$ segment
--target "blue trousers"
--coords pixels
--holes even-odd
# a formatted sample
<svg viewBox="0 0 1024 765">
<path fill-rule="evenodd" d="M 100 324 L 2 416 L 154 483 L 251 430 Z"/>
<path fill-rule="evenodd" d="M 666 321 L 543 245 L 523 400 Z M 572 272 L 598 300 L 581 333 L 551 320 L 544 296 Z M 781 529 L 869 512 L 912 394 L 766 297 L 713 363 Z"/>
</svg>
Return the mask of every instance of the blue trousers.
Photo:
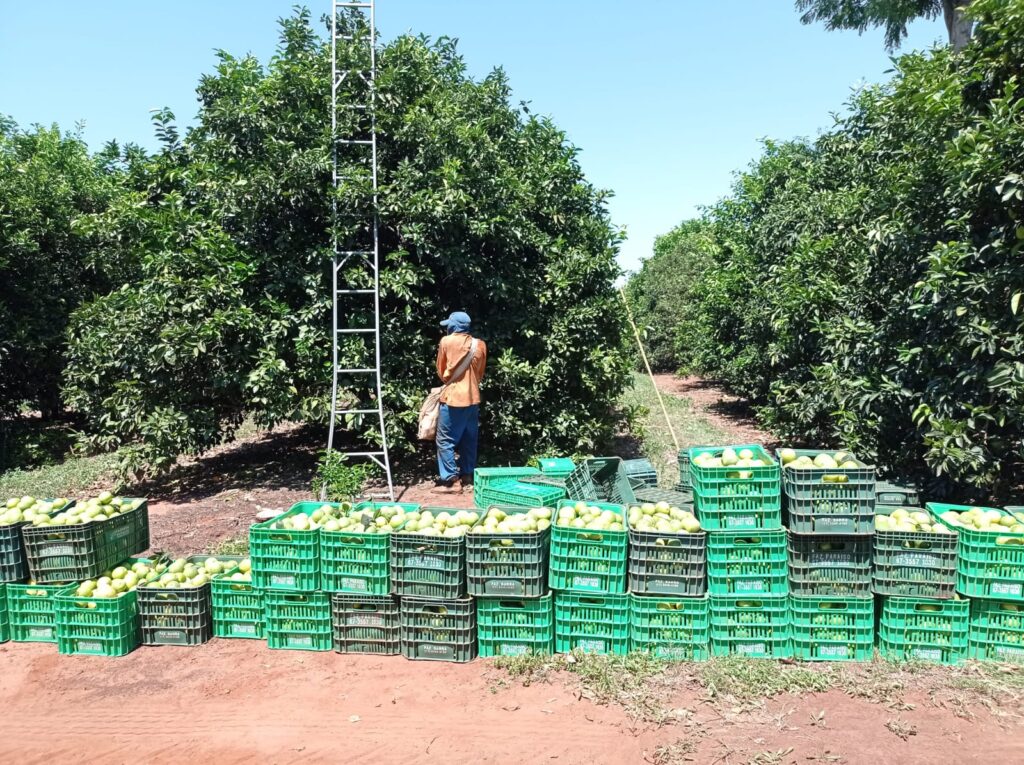
<svg viewBox="0 0 1024 765">
<path fill-rule="evenodd" d="M 448 481 L 460 476 L 472 477 L 476 464 L 478 440 L 479 404 L 466 407 L 452 407 L 442 403 L 436 434 L 436 441 L 439 473 L 442 481 Z M 458 451 L 458 460 L 457 465 L 455 455 Z"/>
</svg>

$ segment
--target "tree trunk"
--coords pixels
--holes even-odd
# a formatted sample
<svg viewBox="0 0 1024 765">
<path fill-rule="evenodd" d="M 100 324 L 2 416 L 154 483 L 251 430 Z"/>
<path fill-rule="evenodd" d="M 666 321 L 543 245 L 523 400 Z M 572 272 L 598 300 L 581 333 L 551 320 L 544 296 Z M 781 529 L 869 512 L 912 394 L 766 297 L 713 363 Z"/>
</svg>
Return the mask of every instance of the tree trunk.
<svg viewBox="0 0 1024 765">
<path fill-rule="evenodd" d="M 949 39 L 954 51 L 960 52 L 969 42 L 973 33 L 973 21 L 965 17 L 963 11 L 973 0 L 942 0 L 943 13 Z"/>
</svg>

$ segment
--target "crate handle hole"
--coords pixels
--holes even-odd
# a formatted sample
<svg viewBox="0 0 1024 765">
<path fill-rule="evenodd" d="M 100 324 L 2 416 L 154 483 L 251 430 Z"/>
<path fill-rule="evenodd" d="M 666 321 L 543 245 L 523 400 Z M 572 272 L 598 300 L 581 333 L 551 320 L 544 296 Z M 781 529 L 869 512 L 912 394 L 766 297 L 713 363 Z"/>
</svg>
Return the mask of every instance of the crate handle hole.
<svg viewBox="0 0 1024 765">
<path fill-rule="evenodd" d="M 526 605 L 524 601 L 507 600 L 502 600 L 500 603 L 500 607 L 504 609 L 515 610 L 522 610 L 526 608 Z"/>
</svg>

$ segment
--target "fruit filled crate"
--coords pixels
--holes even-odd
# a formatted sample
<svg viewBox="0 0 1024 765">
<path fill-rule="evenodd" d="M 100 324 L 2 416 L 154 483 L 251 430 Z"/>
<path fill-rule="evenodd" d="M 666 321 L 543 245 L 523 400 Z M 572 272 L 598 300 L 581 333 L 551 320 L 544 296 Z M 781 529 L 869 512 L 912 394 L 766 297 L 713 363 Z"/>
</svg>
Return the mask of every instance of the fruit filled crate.
<svg viewBox="0 0 1024 765">
<path fill-rule="evenodd" d="M 73 586 L 54 597 L 58 653 L 71 655 L 78 654 L 118 657 L 128 654 L 140 645 L 141 637 L 137 597 L 138 590 L 124 591 L 112 598 L 92 597 L 81 594 Z M 122 566 L 129 567 L 137 563 L 152 563 L 149 559 L 137 558 L 122 562 Z"/>
<path fill-rule="evenodd" d="M 969 600 L 912 598 L 889 596 L 881 598 L 881 606 L 878 628 L 878 645 L 881 655 L 885 658 L 895 660 L 919 660 L 955 665 L 967 657 L 970 605 Z"/>
<path fill-rule="evenodd" d="M 292 591 L 316 591 L 320 586 L 320 536 L 318 528 L 285 528 L 282 524 L 299 516 L 309 519 L 324 503 L 312 502 L 299 502 L 285 513 L 267 521 L 251 526 L 249 535 L 253 585 L 260 590 L 277 589 Z M 308 526 L 309 520 L 300 522 L 302 526 Z"/>
<path fill-rule="evenodd" d="M 478 521 L 465 538 L 466 554 L 466 577 L 468 594 L 479 597 L 539 597 L 547 593 L 548 558 L 550 539 L 550 525 L 540 530 L 520 533 L 505 531 L 484 531 L 489 527 L 484 524 L 488 516 L 529 516 L 532 512 L 544 517 L 550 524 L 551 510 L 510 506 L 492 506 Z"/>
<path fill-rule="evenodd" d="M 968 649 L 968 658 L 977 660 L 1019 663 L 1024 663 L 1024 604 L 1013 602 L 976 599 L 971 601 L 970 623 Z"/>
<path fill-rule="evenodd" d="M 911 508 L 921 507 L 920 494 L 916 488 L 910 486 L 878 480 L 876 484 L 876 505 L 889 506 L 901 506 Z"/>
<path fill-rule="evenodd" d="M 346 593 L 333 593 L 331 599 L 333 648 L 335 652 L 388 655 L 397 655 L 401 652 L 400 637 L 400 616 L 398 599 L 390 595 L 365 595 Z"/>
<path fill-rule="evenodd" d="M 477 508 L 486 508 L 493 505 L 508 505 L 528 507 L 546 506 L 550 507 L 566 496 L 566 490 L 561 487 L 522 482 L 517 479 L 496 481 L 484 486 L 474 485 L 474 502 Z"/>
<path fill-rule="evenodd" d="M 332 613 L 331 598 L 327 593 L 268 589 L 265 593 L 265 629 L 268 645 L 272 649 L 319 651 L 329 651 L 332 647 Z"/>
<path fill-rule="evenodd" d="M 618 594 L 626 592 L 628 536 L 623 524 L 625 509 L 622 505 L 597 502 L 586 503 L 564 500 L 557 505 L 559 514 L 565 508 L 595 508 L 600 511 L 615 514 L 620 520 L 621 531 L 607 528 L 591 528 L 560 525 L 557 514 L 551 528 L 548 583 L 552 589 L 603 594 Z"/>
<path fill-rule="evenodd" d="M 652 463 L 646 458 L 633 459 L 623 460 L 621 464 L 621 470 L 630 481 L 638 480 L 647 485 L 653 487 L 658 486 L 658 475 Z"/>
<path fill-rule="evenodd" d="M 836 598 L 804 597 L 792 595 L 790 599 L 791 628 L 794 658 L 809 661 L 867 661 L 871 659 L 874 651 L 874 600 L 871 596 L 859 598 Z"/>
<path fill-rule="evenodd" d="M 680 598 L 649 596 L 630 594 L 630 650 L 648 653 L 656 658 L 677 660 L 696 661 L 708 659 L 709 651 L 709 596 Z"/>
<path fill-rule="evenodd" d="M 787 527 L 797 532 L 843 534 L 869 533 L 873 530 L 876 482 L 875 468 L 860 461 L 848 452 L 811 450 L 781 449 L 777 453 L 783 465 L 782 480 L 788 515 Z"/>
<path fill-rule="evenodd" d="M 803 533 L 788 531 L 788 547 L 790 592 L 795 595 L 806 596 L 826 596 L 869 597 L 872 592 L 872 574 L 873 534 L 850 535 Z"/>
<path fill-rule="evenodd" d="M 545 475 L 555 478 L 566 478 L 576 468 L 576 464 L 571 458 L 565 457 L 553 457 L 551 458 L 542 458 L 538 460 L 539 470 Z"/>
<path fill-rule="evenodd" d="M 399 530 L 390 535 L 390 561 L 392 592 L 397 595 L 447 599 L 457 599 L 466 594 L 466 541 L 464 536 L 450 537 L 406 532 Z M 457 509 L 424 508 L 438 515 L 442 512 L 459 513 Z"/>
<path fill-rule="evenodd" d="M 48 515 L 55 510 L 66 510 L 74 505 L 74 500 L 68 500 L 63 498 L 38 500 L 29 496 L 7 500 L 5 509 L 0 509 L 0 583 L 9 582 L 22 582 L 30 577 L 21 529 L 30 523 L 36 514 Z"/>
<path fill-rule="evenodd" d="M 707 590 L 707 534 L 702 531 L 694 533 L 670 533 L 639 531 L 628 527 L 628 588 L 630 592 L 647 595 L 703 596 Z"/>
<path fill-rule="evenodd" d="M 554 597 L 555 605 L 555 649 L 559 654 L 577 650 L 588 653 L 625 655 L 629 651 L 630 633 L 630 605 L 629 596 L 624 594 L 609 595 L 589 594 L 570 592 L 557 592 Z"/>
<path fill-rule="evenodd" d="M 211 586 L 210 577 L 223 573 L 223 564 L 220 559 L 202 555 L 195 555 L 172 563 L 162 576 L 175 575 L 188 576 L 192 579 L 200 574 L 208 581 L 195 585 L 188 585 L 183 582 L 170 582 L 142 585 L 137 589 L 138 609 L 143 645 L 201 645 L 213 636 Z M 238 563 L 241 558 L 224 562 L 229 565 Z"/>
<path fill-rule="evenodd" d="M 480 657 L 552 654 L 554 649 L 554 619 L 553 596 L 549 593 L 539 598 L 481 598 L 476 600 L 477 614 L 477 640 Z"/>
<path fill-rule="evenodd" d="M 416 597 L 402 597 L 400 601 L 400 630 L 402 654 L 409 659 L 463 663 L 475 659 L 477 646 L 476 600 L 468 597 L 452 599 L 431 599 Z"/>
<path fill-rule="evenodd" d="M 710 595 L 710 646 L 712 656 L 738 655 L 753 658 L 791 658 L 793 652 L 788 596 L 726 596 Z"/>
<path fill-rule="evenodd" d="M 622 460 L 618 457 L 594 457 L 584 460 L 566 479 L 566 488 L 568 499 L 574 501 L 605 502 L 617 504 L 627 504 L 635 501 L 629 479 L 622 467 Z"/>
<path fill-rule="evenodd" d="M 30 577 L 40 583 L 76 582 L 98 577 L 101 572 L 115 566 L 132 555 L 144 551 L 148 546 L 148 502 L 142 498 L 111 498 L 105 493 L 107 501 L 99 504 L 106 506 L 115 504 L 126 509 L 102 520 L 94 519 L 74 524 L 24 525 L 21 530 Z M 51 514 L 89 507 L 75 503 Z"/>
<path fill-rule="evenodd" d="M 1019 517 L 1000 509 L 935 503 L 929 503 L 925 506 L 931 514 L 948 528 L 956 532 L 958 537 L 957 568 L 957 592 L 970 597 L 1010 600 L 1024 600 L 1024 533 L 1010 531 L 1011 527 L 1024 527 L 1024 512 L 1019 513 Z M 961 519 L 954 523 L 952 514 L 967 514 L 989 530 L 980 530 Z"/>
<path fill-rule="evenodd" d="M 779 464 L 759 445 L 746 445 L 731 447 L 696 447 L 689 450 L 691 481 L 695 508 L 702 525 L 708 531 L 720 530 L 781 529 L 781 482 Z M 754 460 L 762 463 L 754 465 L 746 464 Z"/>
<path fill-rule="evenodd" d="M 715 531 L 709 533 L 707 547 L 708 591 L 713 595 L 746 596 L 757 595 L 786 595 L 789 591 L 787 561 L 787 539 L 785 529 L 752 531 Z"/>
<path fill-rule="evenodd" d="M 17 642 L 57 642 L 56 597 L 61 593 L 74 591 L 74 585 L 69 583 L 53 584 L 24 584 L 6 583 L 6 594 L 10 639 Z"/>
<path fill-rule="evenodd" d="M 358 531 L 350 529 L 332 530 L 322 526 L 320 533 L 320 590 L 327 592 L 345 592 L 372 595 L 388 595 L 391 591 L 390 568 L 390 551 L 391 545 L 389 533 Z M 351 512 L 367 526 L 392 508 L 412 512 L 420 510 L 420 505 L 413 503 L 396 503 L 364 502 L 357 505 Z"/>
<path fill-rule="evenodd" d="M 211 578 L 210 586 L 211 596 L 211 608 L 214 636 L 220 638 L 263 639 L 265 635 L 265 605 L 263 591 L 255 587 L 251 581 L 236 581 L 231 578 L 234 573 L 241 572 L 237 566 Z"/>
<path fill-rule="evenodd" d="M 921 508 L 902 506 L 876 506 L 876 525 L 873 550 L 873 592 L 882 595 L 933 598 L 953 598 L 956 583 L 958 536 L 940 524 L 942 532 L 893 530 L 903 512 L 910 518 L 934 520 L 932 516 Z M 889 519 L 881 526 L 880 519 Z M 894 512 L 897 520 L 892 520 Z"/>
</svg>

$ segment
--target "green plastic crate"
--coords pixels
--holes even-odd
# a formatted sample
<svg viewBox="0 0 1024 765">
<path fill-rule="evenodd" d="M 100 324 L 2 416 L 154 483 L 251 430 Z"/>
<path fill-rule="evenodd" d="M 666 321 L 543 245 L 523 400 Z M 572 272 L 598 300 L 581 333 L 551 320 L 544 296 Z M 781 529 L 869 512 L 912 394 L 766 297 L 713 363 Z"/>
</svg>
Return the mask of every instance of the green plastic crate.
<svg viewBox="0 0 1024 765">
<path fill-rule="evenodd" d="M 527 476 L 516 479 L 519 483 L 524 484 L 535 485 L 558 489 L 564 492 L 566 491 L 566 477 L 558 477 L 542 474 L 535 476 Z"/>
<path fill-rule="evenodd" d="M 871 595 L 873 535 L 855 535 L 807 534 L 788 531 L 788 548 L 790 592 L 795 595 L 806 596 L 826 596 L 867 597 Z"/>
<path fill-rule="evenodd" d="M 576 468 L 576 464 L 571 458 L 563 457 L 555 457 L 553 458 L 543 458 L 538 461 L 539 467 L 543 474 L 556 478 L 566 478 Z"/>
<path fill-rule="evenodd" d="M 890 506 L 921 507 L 920 492 L 912 486 L 878 480 L 876 484 L 876 505 Z"/>
<path fill-rule="evenodd" d="M 978 599 L 971 601 L 968 650 L 968 657 L 972 659 L 1003 662 L 1024 663 L 1024 605 L 1016 602 L 985 600 Z"/>
<path fill-rule="evenodd" d="M 551 544 L 548 582 L 551 589 L 604 594 L 615 594 L 624 593 L 626 588 L 628 535 L 626 531 L 600 531 L 559 526 L 556 519 L 551 528 Z M 620 513 L 625 523 L 625 508 L 620 505 L 590 501 L 588 505 Z M 574 506 L 575 502 L 564 500 L 557 507 Z"/>
<path fill-rule="evenodd" d="M 706 452 L 719 457 L 726 447 L 696 447 L 689 450 L 691 480 L 696 511 L 702 525 L 707 531 L 722 530 L 781 529 L 781 482 L 779 464 L 759 445 L 740 445 L 731 448 L 738 452 L 748 448 L 760 459 L 770 464 L 760 467 L 735 467 L 707 468 L 698 466 L 694 461 L 699 454 Z"/>
<path fill-rule="evenodd" d="M 855 598 L 839 597 L 806 597 L 791 595 L 790 600 L 791 625 L 794 658 L 810 661 L 867 661 L 871 659 L 874 651 L 874 597 Z"/>
<path fill-rule="evenodd" d="M 787 595 L 765 596 L 738 596 L 710 595 L 710 647 L 713 656 L 739 655 L 754 658 L 780 659 L 792 657 L 791 623 Z"/>
<path fill-rule="evenodd" d="M 560 487 L 521 482 L 514 479 L 493 482 L 486 486 L 474 485 L 474 501 L 476 506 L 481 509 L 496 505 L 506 505 L 530 507 L 546 506 L 550 507 L 566 496 L 566 491 Z"/>
<path fill-rule="evenodd" d="M 400 613 L 398 600 L 391 595 L 368 595 L 348 593 L 334 593 L 331 597 L 333 640 L 334 651 L 338 653 L 357 653 L 387 655 L 397 655 L 401 652 L 400 639 Z"/>
<path fill-rule="evenodd" d="M 400 600 L 401 650 L 406 659 L 418 660 L 443 661 L 461 663 L 473 660 L 476 656 L 476 605 L 477 601 L 468 597 L 453 599 L 431 599 L 415 597 L 404 597 Z"/>
<path fill-rule="evenodd" d="M 913 597 L 936 598 L 953 598 L 956 584 L 958 538 L 956 534 L 946 533 L 886 531 L 876 530 L 874 537 L 873 560 L 873 590 L 876 594 Z M 876 506 L 876 515 L 888 515 L 899 509 L 924 512 L 923 508 L 904 506 Z"/>
<path fill-rule="evenodd" d="M 196 587 L 176 586 L 151 587 L 142 585 L 137 588 L 139 618 L 143 645 L 198 645 L 206 642 L 213 636 L 211 593 L 211 582 Z M 196 555 L 185 558 L 186 562 L 201 565 L 211 556 Z"/>
<path fill-rule="evenodd" d="M 693 661 L 706 660 L 709 655 L 709 599 L 707 595 L 700 597 L 670 597 L 630 594 L 630 650 L 648 653 L 657 658 Z"/>
<path fill-rule="evenodd" d="M 477 639 L 480 657 L 552 654 L 554 649 L 554 614 L 552 593 L 539 598 L 477 598 Z"/>
<path fill-rule="evenodd" d="M 556 592 L 555 597 L 555 651 L 562 653 L 578 650 L 589 653 L 626 655 L 629 649 L 630 625 L 630 613 L 629 596 L 624 594 L 592 594 L 569 592 Z"/>
<path fill-rule="evenodd" d="M 779 529 L 754 531 L 713 531 L 708 533 L 707 552 L 708 591 L 713 595 L 757 596 L 766 595 L 786 595 L 789 591 L 787 575 L 787 547 L 786 530 Z"/>
<path fill-rule="evenodd" d="M 788 529 L 803 533 L 855 534 L 872 532 L 876 489 L 875 468 L 860 461 L 851 455 L 851 459 L 858 464 L 857 468 L 826 468 L 795 469 L 787 466 L 782 469 L 782 481 L 788 515 Z M 812 456 L 826 450 L 794 450 L 798 456 Z"/>
<path fill-rule="evenodd" d="M 58 651 L 62 654 L 81 654 L 114 657 L 126 655 L 139 646 L 141 638 L 137 597 L 137 590 L 122 593 L 115 598 L 106 599 L 76 596 L 74 586 L 54 597 Z M 147 559 L 133 559 L 122 563 L 129 565 L 138 562 L 152 562 Z"/>
<path fill-rule="evenodd" d="M 390 533 L 358 533 L 350 531 L 330 531 L 320 529 L 320 560 L 321 590 L 327 592 L 345 592 L 369 595 L 387 595 L 391 592 L 390 569 Z M 421 507 L 418 503 L 364 502 L 354 507 L 354 512 L 365 514 L 374 519 L 378 516 L 380 508 L 398 506 L 407 511 L 417 511 Z"/>
<path fill-rule="evenodd" d="M 513 480 L 523 477 L 540 475 L 541 471 L 536 468 L 521 466 L 511 467 L 475 468 L 473 482 L 474 488 L 486 487 L 498 482 Z"/>
<path fill-rule="evenodd" d="M 628 548 L 628 588 L 631 593 L 649 595 L 701 597 L 707 591 L 707 533 L 678 533 L 644 532 L 638 531 L 629 526 L 627 512 Z"/>
<path fill-rule="evenodd" d="M 52 584 L 21 584 L 7 583 L 6 587 L 8 618 L 10 627 L 11 639 L 16 642 L 57 642 L 57 628 L 55 604 L 56 597 L 66 591 L 73 591 L 74 585 L 68 583 Z"/>
<path fill-rule="evenodd" d="M 944 525 L 957 532 L 958 540 L 957 567 L 957 592 L 970 597 L 1004 600 L 1024 600 L 1024 533 L 1000 533 L 974 530 L 948 524 L 940 517 L 942 513 L 952 510 L 959 512 L 969 510 L 970 506 L 928 503 L 926 509 Z M 995 508 L 980 508 L 986 510 L 994 510 L 1002 516 L 1010 515 L 1003 510 Z M 997 540 L 1008 540 L 1009 544 L 999 544 Z"/>
<path fill-rule="evenodd" d="M 505 533 L 489 534 L 469 532 L 465 538 L 466 554 L 466 577 L 468 594 L 478 597 L 492 597 L 533 598 L 543 596 L 547 591 L 548 557 L 550 542 L 550 527 L 536 533 L 509 534 Z M 527 513 L 529 508 L 512 506 L 498 507 L 508 515 Z M 474 529 L 483 522 L 484 512 L 481 517 Z"/>
<path fill-rule="evenodd" d="M 313 502 L 302 502 L 292 507 L 289 511 L 270 520 L 251 526 L 249 535 L 253 585 L 260 590 L 275 589 L 314 592 L 320 585 L 320 529 L 295 531 L 272 527 L 284 518 L 300 514 L 308 515 L 325 503 Z"/>
<path fill-rule="evenodd" d="M 629 479 L 622 467 L 622 460 L 618 457 L 592 457 L 584 460 L 566 479 L 566 489 L 568 498 L 575 501 L 606 502 L 618 504 L 627 504 L 635 501 Z"/>
<path fill-rule="evenodd" d="M 878 628 L 878 643 L 880 652 L 886 659 L 931 661 L 943 664 L 957 664 L 967 656 L 970 609 L 969 600 L 912 598 L 888 596 L 881 598 L 881 609 Z"/>
<path fill-rule="evenodd" d="M 213 630 L 216 638 L 261 639 L 265 637 L 265 601 L 263 591 L 254 587 L 251 581 L 232 581 L 229 576 L 238 569 L 234 568 L 213 577 L 210 584 Z"/>
<path fill-rule="evenodd" d="M 7 602 L 6 584 L 0 582 L 0 643 L 4 643 L 10 641 L 10 629 Z"/>
<path fill-rule="evenodd" d="M 29 569 L 21 529 L 26 526 L 29 522 L 24 521 L 16 523 L 0 525 L 0 583 L 9 582 L 21 582 L 29 578 Z M 60 507 L 58 512 L 73 507 L 75 500 L 70 500 Z"/>
<path fill-rule="evenodd" d="M 690 458 L 688 449 L 683 449 L 678 452 L 677 459 L 679 477 L 677 483 L 677 488 L 688 489 L 692 489 L 692 480 L 690 472 Z M 707 449 L 711 447 L 699 447 Z"/>
<path fill-rule="evenodd" d="M 658 484 L 658 474 L 651 461 L 645 458 L 623 460 L 621 464 L 621 469 L 628 479 L 637 479 L 649 486 L 656 487 Z"/>
<path fill-rule="evenodd" d="M 466 546 L 465 537 L 449 537 L 404 533 L 399 530 L 390 534 L 391 578 L 393 593 L 397 595 L 455 600 L 462 597 L 466 591 Z M 436 513 L 444 511 L 456 514 L 457 509 L 435 508 L 423 508 Z"/>
<path fill-rule="evenodd" d="M 269 589 L 265 591 L 265 630 L 269 647 L 275 649 L 318 651 L 329 651 L 332 647 L 332 617 L 330 596 L 326 593 Z"/>
</svg>

